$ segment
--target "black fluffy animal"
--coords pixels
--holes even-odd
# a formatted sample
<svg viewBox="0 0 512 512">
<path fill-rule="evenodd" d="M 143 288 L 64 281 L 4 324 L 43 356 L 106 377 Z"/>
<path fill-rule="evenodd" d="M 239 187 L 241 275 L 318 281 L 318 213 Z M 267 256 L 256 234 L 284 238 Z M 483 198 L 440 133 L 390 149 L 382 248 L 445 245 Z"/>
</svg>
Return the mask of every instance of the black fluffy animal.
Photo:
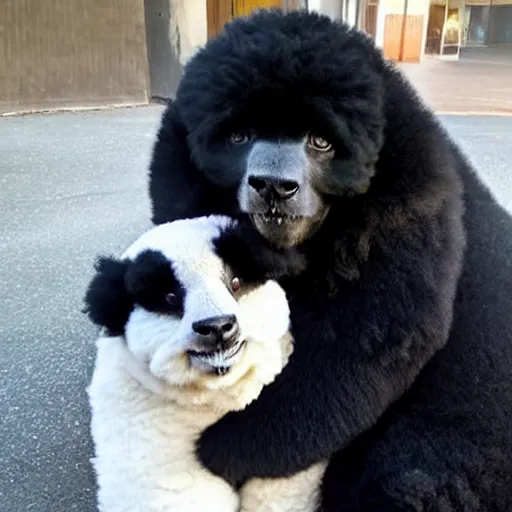
<svg viewBox="0 0 512 512">
<path fill-rule="evenodd" d="M 279 251 L 294 247 L 307 257 L 308 267 L 300 276 L 281 280 L 289 296 L 296 347 L 293 358 L 281 376 L 247 410 L 230 414 L 204 432 L 198 443 L 198 456 L 209 469 L 236 484 L 251 478 L 289 475 L 329 456 L 331 461 L 324 479 L 322 510 L 329 511 L 512 511 L 512 220 L 481 183 L 467 160 L 408 84 L 365 35 L 314 13 L 266 11 L 232 22 L 189 61 L 174 102 L 164 112 L 150 167 L 150 189 L 155 223 L 219 212 L 245 219 Z"/>
</svg>

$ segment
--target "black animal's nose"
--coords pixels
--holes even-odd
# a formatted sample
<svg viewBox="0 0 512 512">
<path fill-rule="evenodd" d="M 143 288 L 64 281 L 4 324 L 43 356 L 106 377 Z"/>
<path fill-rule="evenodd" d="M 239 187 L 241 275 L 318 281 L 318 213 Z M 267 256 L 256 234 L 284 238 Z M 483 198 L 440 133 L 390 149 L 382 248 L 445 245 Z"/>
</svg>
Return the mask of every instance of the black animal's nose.
<svg viewBox="0 0 512 512">
<path fill-rule="evenodd" d="M 249 185 L 261 196 L 267 198 L 268 196 L 272 196 L 277 199 L 283 200 L 287 200 L 293 197 L 299 190 L 299 185 L 296 181 L 266 177 L 253 176 L 249 176 L 248 181 Z"/>
<path fill-rule="evenodd" d="M 239 329 L 236 317 L 235 315 L 222 315 L 204 319 L 193 323 L 192 326 L 193 330 L 197 333 L 199 340 L 205 347 L 210 347 L 212 348 L 218 345 L 222 346 L 224 348 L 228 348 L 236 343 L 238 336 Z"/>
</svg>

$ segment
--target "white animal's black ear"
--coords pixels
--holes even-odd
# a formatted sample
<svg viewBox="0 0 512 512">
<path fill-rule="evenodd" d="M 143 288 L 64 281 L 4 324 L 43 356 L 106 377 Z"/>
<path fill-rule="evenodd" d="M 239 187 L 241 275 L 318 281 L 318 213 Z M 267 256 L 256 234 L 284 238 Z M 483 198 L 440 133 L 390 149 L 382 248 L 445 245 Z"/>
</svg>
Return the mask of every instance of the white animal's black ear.
<svg viewBox="0 0 512 512">
<path fill-rule="evenodd" d="M 130 262 L 126 260 L 122 261 L 108 257 L 100 257 L 95 264 L 96 273 L 89 285 L 84 299 L 86 306 L 82 312 L 87 313 L 92 322 L 107 329 L 110 335 L 119 335 L 123 333 L 126 323 L 133 308 L 133 300 L 125 287 L 125 275 Z"/>
<path fill-rule="evenodd" d="M 214 242 L 215 249 L 220 258 L 228 264 L 236 275 L 246 282 L 263 282 L 269 279 L 277 279 L 299 275 L 305 270 L 307 263 L 306 257 L 295 248 L 283 249 L 277 249 L 270 246 L 266 239 L 255 230 L 250 223 L 242 221 L 236 225 L 226 228 Z"/>
</svg>

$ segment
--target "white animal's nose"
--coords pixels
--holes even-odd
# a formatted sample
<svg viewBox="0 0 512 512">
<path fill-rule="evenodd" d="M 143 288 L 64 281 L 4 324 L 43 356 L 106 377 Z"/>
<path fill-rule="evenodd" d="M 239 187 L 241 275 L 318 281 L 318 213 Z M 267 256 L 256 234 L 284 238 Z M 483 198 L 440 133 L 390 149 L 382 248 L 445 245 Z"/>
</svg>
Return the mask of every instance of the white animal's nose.
<svg viewBox="0 0 512 512">
<path fill-rule="evenodd" d="M 239 333 L 239 326 L 235 315 L 220 315 L 193 322 L 192 327 L 197 336 L 197 340 L 203 349 L 213 349 L 217 347 L 227 349 L 234 345 L 237 342 Z"/>
</svg>

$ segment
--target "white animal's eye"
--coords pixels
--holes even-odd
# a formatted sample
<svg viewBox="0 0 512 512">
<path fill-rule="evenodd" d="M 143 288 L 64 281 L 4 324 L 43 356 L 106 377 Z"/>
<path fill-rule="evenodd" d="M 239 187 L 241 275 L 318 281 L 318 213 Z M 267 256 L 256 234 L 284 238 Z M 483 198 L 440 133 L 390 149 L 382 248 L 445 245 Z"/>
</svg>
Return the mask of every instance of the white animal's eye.
<svg viewBox="0 0 512 512">
<path fill-rule="evenodd" d="M 251 137 L 249 132 L 245 131 L 236 131 L 238 132 L 234 132 L 230 135 L 229 139 L 231 143 L 239 145 L 247 143 L 250 139 Z"/>
<path fill-rule="evenodd" d="M 329 151 L 332 147 L 332 144 L 323 138 L 319 136 L 310 134 L 308 138 L 308 143 L 311 147 L 317 151 L 321 152 L 325 152 Z"/>
<path fill-rule="evenodd" d="M 165 298 L 167 303 L 172 306 L 176 306 L 178 301 L 177 298 L 176 294 L 172 293 L 168 293 Z"/>
<path fill-rule="evenodd" d="M 231 282 L 231 288 L 233 292 L 236 292 L 240 290 L 242 285 L 240 278 L 236 277 L 234 277 Z"/>
</svg>

